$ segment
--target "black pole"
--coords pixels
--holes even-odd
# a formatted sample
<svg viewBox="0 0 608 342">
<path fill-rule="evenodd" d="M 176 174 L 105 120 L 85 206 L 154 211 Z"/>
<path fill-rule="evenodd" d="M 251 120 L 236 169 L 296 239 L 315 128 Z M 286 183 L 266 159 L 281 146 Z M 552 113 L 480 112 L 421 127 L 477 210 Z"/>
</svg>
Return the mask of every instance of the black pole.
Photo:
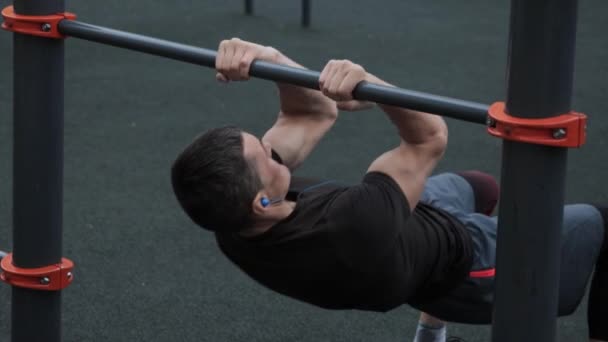
<svg viewBox="0 0 608 342">
<path fill-rule="evenodd" d="M 245 0 L 245 14 L 248 15 L 252 15 L 253 13 L 253 0 Z"/>
<path fill-rule="evenodd" d="M 216 51 L 187 45 L 84 23 L 78 21 L 64 20 L 59 23 L 59 29 L 62 34 L 74 37 L 160 56 L 208 67 L 215 68 Z M 367 83 L 362 83 L 356 88 L 354 95 L 357 99 L 404 107 L 480 124 L 486 124 L 488 105 L 409 90 Z M 254 77 L 297 85 L 314 89 L 318 89 L 319 72 L 291 67 L 256 60 L 251 66 L 250 75 Z"/>
<path fill-rule="evenodd" d="M 498 230 L 497 272 L 492 341 L 497 342 L 518 341 L 555 342 L 560 260 L 560 233 L 562 221 L 567 154 L 567 148 L 548 147 L 505 141 L 503 145 L 502 192 Z M 577 0 L 512 0 L 507 85 L 507 112 L 514 116 L 529 118 L 542 118 L 556 116 L 570 111 L 575 45 L 577 6 Z"/>
<path fill-rule="evenodd" d="M 61 39 L 49 39 L 14 33 L 14 109 L 13 187 L 13 264 L 17 267 L 32 269 L 61 262 L 62 254 L 63 141 L 64 61 L 64 45 Z M 12 287 L 12 342 L 57 342 L 61 340 L 61 291 L 41 291 Z M 64 11 L 64 0 L 14 0 L 15 13 L 25 15 L 38 15 L 51 14 Z"/>
<path fill-rule="evenodd" d="M 306 27 L 306 28 L 310 27 L 311 6 L 311 1 L 309 0 L 302 0 L 302 4 L 301 23 L 302 27 Z"/>
</svg>

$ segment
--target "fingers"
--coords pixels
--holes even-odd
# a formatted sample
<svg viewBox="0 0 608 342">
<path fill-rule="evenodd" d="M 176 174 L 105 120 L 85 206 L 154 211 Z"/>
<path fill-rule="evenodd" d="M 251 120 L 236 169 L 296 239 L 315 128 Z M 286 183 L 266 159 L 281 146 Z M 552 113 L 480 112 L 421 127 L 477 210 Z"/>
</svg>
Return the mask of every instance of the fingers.
<svg viewBox="0 0 608 342">
<path fill-rule="evenodd" d="M 234 44 L 230 44 L 230 41 L 223 40 L 218 48 L 218 53 L 216 59 L 216 68 L 225 78 L 229 79 L 229 69 L 230 61 L 232 57 L 234 48 Z"/>
<path fill-rule="evenodd" d="M 247 51 L 247 49 L 236 46 L 234 52 L 230 61 L 229 70 L 229 78 L 233 80 L 246 80 L 249 78 L 248 73 L 241 75 L 240 67 L 241 65 L 241 60 L 243 56 Z"/>
<path fill-rule="evenodd" d="M 255 50 L 247 50 L 249 51 L 245 51 L 243 55 L 238 62 L 237 66 L 239 74 L 242 79 L 249 79 L 249 73 L 250 67 L 257 55 Z"/>
<path fill-rule="evenodd" d="M 219 46 L 215 64 L 218 74 L 215 78 L 219 81 L 237 81 L 248 80 L 251 65 L 255 59 L 269 60 L 275 58 L 277 51 L 269 47 L 264 46 L 244 41 L 237 38 L 222 41 Z"/>
<path fill-rule="evenodd" d="M 331 60 L 322 71 L 319 80 L 319 86 L 321 91 L 327 96 L 337 101 L 348 101 L 353 99 L 352 93 L 358 83 L 359 83 L 365 79 L 366 73 L 362 67 L 347 60 L 343 60 L 339 61 L 335 60 Z"/>
<path fill-rule="evenodd" d="M 337 107 L 339 110 L 348 111 L 352 111 L 357 109 L 357 105 L 358 101 L 354 100 L 349 100 L 347 101 L 338 101 L 337 103 Z"/>
<path fill-rule="evenodd" d="M 229 40 L 225 40 L 221 42 L 218 48 L 218 53 L 216 59 L 216 68 L 220 74 L 222 74 L 226 80 L 237 80 L 233 77 L 235 71 L 230 68 L 233 63 L 233 59 L 235 55 L 236 49 L 240 42 L 236 38 Z"/>
<path fill-rule="evenodd" d="M 218 72 L 217 74 L 216 72 L 216 80 L 220 82 L 225 83 L 226 83 L 230 81 L 222 74 Z"/>
</svg>

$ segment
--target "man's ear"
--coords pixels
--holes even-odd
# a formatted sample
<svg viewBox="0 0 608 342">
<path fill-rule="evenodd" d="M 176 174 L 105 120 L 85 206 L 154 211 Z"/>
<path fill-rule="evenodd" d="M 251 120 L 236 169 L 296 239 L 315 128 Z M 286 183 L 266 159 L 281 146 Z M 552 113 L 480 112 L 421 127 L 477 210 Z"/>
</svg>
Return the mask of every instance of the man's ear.
<svg viewBox="0 0 608 342">
<path fill-rule="evenodd" d="M 263 216 L 266 212 L 267 206 L 263 205 L 263 202 L 264 198 L 267 202 L 268 201 L 268 197 L 266 193 L 262 191 L 258 192 L 254 199 L 252 203 L 252 208 L 254 215 L 261 216 Z"/>
</svg>

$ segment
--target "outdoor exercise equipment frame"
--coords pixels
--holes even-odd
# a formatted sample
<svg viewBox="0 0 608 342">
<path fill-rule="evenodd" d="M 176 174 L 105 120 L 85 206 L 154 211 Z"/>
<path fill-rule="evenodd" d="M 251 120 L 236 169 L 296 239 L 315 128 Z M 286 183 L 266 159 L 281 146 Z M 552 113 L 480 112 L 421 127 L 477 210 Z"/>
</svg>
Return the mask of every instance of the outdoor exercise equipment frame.
<svg viewBox="0 0 608 342">
<path fill-rule="evenodd" d="M 555 340 L 558 290 L 560 234 L 568 147 L 579 147 L 585 142 L 585 115 L 570 112 L 576 29 L 577 0 L 512 0 L 508 57 L 506 103 L 496 103 L 492 106 L 397 88 L 361 83 L 354 92 L 355 98 L 404 107 L 486 125 L 491 134 L 503 138 L 501 192 L 497 258 L 497 273 L 492 338 L 494 342 L 519 341 L 549 342 Z M 15 0 L 13 5 L 3 9 L 4 28 L 14 33 L 13 252 L 3 258 L 2 279 L 12 285 L 12 342 L 57 342 L 61 340 L 61 290 L 72 282 L 72 262 L 62 257 L 63 142 L 64 80 L 64 37 L 74 37 L 148 53 L 214 68 L 216 51 L 199 48 L 75 21 L 75 15 L 65 12 L 64 0 Z M 256 77 L 318 89 L 318 72 L 255 61 L 249 74 Z"/>
<path fill-rule="evenodd" d="M 311 0 L 301 0 L 301 26 L 306 28 L 310 27 L 311 17 Z M 244 5 L 244 13 L 247 15 L 254 15 L 254 0 L 245 0 Z"/>
</svg>

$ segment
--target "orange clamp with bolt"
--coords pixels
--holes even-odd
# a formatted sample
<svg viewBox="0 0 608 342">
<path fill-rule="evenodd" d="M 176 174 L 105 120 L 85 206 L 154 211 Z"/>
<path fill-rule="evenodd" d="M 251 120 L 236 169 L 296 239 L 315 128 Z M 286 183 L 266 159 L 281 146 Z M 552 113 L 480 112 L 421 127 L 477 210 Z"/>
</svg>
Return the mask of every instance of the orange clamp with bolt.
<svg viewBox="0 0 608 342">
<path fill-rule="evenodd" d="M 59 22 L 66 19 L 71 20 L 76 19 L 76 15 L 72 13 L 67 12 L 50 15 L 35 16 L 21 15 L 15 13 L 13 6 L 8 6 L 2 10 L 2 17 L 5 19 L 1 26 L 3 29 L 14 32 L 24 34 L 59 39 L 67 38 L 59 32 L 58 27 Z"/>
<path fill-rule="evenodd" d="M 23 268 L 15 267 L 12 262 L 13 260 L 12 253 L 9 253 L 1 260 L 0 265 L 2 272 L 0 275 L 0 280 L 13 286 L 37 290 L 56 291 L 61 290 L 70 285 L 73 280 L 73 269 L 74 265 L 72 261 L 63 257 L 60 263 L 38 268 Z"/>
<path fill-rule="evenodd" d="M 586 138 L 586 130 L 587 118 L 585 114 L 575 112 L 571 112 L 557 116 L 548 118 L 531 119 L 527 118 L 519 118 L 508 115 L 505 111 L 505 106 L 504 102 L 496 102 L 490 106 L 489 111 L 488 124 L 488 132 L 492 135 L 508 140 L 549 146 L 578 148 L 585 144 Z"/>
</svg>

